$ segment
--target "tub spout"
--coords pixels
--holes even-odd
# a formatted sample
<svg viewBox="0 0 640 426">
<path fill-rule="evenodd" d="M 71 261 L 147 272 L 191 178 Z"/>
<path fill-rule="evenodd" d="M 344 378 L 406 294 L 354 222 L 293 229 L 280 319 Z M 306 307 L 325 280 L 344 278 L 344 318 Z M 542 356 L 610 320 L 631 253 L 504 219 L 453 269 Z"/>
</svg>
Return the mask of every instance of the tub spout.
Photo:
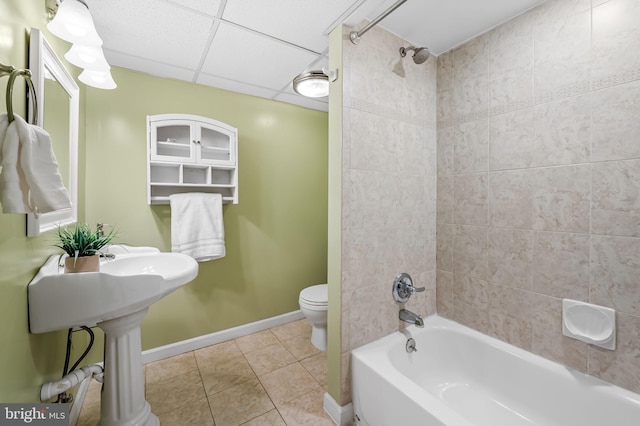
<svg viewBox="0 0 640 426">
<path fill-rule="evenodd" d="M 408 310 L 404 309 L 403 309 L 399 311 L 399 319 L 405 322 L 416 325 L 418 327 L 424 327 L 424 322 L 422 318 L 418 315 Z"/>
</svg>

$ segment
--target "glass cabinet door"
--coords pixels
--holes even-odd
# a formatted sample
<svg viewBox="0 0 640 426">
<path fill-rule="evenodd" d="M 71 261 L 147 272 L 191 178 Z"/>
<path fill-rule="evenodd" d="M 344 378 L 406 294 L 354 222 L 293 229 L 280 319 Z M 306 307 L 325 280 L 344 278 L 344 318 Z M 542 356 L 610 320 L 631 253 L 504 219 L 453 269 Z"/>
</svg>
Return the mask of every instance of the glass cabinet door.
<svg viewBox="0 0 640 426">
<path fill-rule="evenodd" d="M 235 164 L 235 134 L 223 128 L 200 123 L 197 129 L 197 143 L 198 147 L 197 154 L 197 162 L 205 164 L 223 164 L 230 165 Z"/>
<path fill-rule="evenodd" d="M 237 129 L 227 124 L 210 118 L 187 114 L 161 114 L 147 116 L 147 204 L 169 204 L 171 194 L 194 192 L 213 193 L 221 194 L 224 203 L 238 204 Z"/>
<path fill-rule="evenodd" d="M 195 161 L 196 157 L 194 125 L 180 120 L 165 120 L 152 123 L 151 130 L 151 159 L 162 161 Z"/>
</svg>

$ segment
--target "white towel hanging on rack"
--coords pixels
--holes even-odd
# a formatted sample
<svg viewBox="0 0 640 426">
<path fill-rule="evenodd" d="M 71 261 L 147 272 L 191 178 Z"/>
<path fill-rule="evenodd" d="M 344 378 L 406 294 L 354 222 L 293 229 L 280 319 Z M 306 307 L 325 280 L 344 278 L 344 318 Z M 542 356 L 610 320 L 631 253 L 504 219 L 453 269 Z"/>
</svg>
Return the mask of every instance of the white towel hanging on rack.
<svg viewBox="0 0 640 426">
<path fill-rule="evenodd" d="M 171 230 L 172 252 L 177 252 L 189 255 L 199 262 L 203 262 L 220 258 L 226 255 L 224 236 L 224 229 L 222 211 L 222 195 L 217 193 L 184 193 L 170 195 L 171 217 Z"/>
<path fill-rule="evenodd" d="M 59 172 L 58 166 L 52 146 L 49 134 L 42 128 L 29 124 L 21 117 L 14 113 L 14 121 L 9 122 L 7 114 L 0 114 L 0 162 L 2 169 L 0 176 L 0 199 L 4 213 L 45 213 L 65 209 L 71 207 L 70 199 Z"/>
</svg>

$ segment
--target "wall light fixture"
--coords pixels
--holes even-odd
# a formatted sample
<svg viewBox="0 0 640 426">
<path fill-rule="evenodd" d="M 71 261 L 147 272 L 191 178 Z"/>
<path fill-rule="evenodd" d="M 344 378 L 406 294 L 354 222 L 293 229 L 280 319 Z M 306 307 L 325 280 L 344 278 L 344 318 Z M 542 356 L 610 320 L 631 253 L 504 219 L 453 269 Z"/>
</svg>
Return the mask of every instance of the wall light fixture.
<svg viewBox="0 0 640 426">
<path fill-rule="evenodd" d="M 47 25 L 47 29 L 53 34 L 62 39 L 71 43 L 78 43 L 91 46 L 100 46 L 104 43 L 96 31 L 95 26 L 87 5 L 83 0 L 66 0 L 61 2 L 54 17 Z"/>
<path fill-rule="evenodd" d="M 47 25 L 47 29 L 54 35 L 73 44 L 71 48 L 64 56 L 72 64 L 84 69 L 77 79 L 90 86 L 103 89 L 113 89 L 117 86 L 110 73 L 110 67 L 106 60 L 101 46 L 103 42 L 97 32 L 87 4 L 84 0 L 47 0 L 46 5 L 47 11 L 53 18 Z"/>
</svg>

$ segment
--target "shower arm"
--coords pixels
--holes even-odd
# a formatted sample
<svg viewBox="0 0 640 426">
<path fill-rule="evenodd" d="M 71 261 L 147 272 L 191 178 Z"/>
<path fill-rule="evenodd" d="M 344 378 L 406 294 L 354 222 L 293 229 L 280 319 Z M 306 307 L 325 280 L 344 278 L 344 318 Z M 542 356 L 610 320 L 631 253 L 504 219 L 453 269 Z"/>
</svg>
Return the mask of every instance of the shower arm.
<svg viewBox="0 0 640 426">
<path fill-rule="evenodd" d="M 349 37 L 353 44 L 358 44 L 360 40 L 360 37 L 386 17 L 407 1 L 408 0 L 399 0 L 391 6 L 376 18 L 363 28 L 358 31 L 351 31 Z"/>
</svg>

